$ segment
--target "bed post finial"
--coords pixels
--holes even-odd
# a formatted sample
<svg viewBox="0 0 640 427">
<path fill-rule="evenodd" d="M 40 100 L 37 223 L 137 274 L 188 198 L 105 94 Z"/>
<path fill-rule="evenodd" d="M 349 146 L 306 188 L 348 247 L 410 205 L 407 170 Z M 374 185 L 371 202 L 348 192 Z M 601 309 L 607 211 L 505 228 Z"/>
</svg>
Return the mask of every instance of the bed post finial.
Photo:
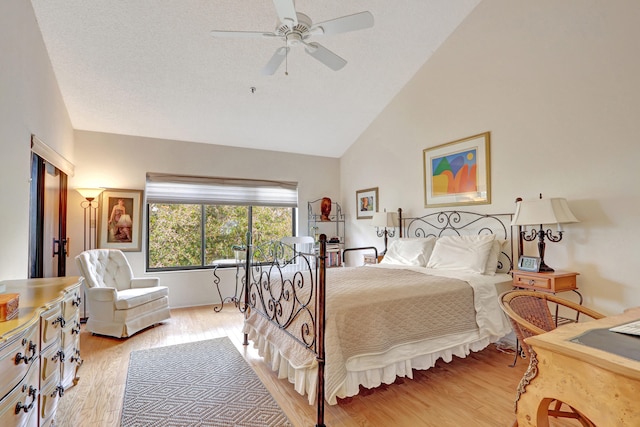
<svg viewBox="0 0 640 427">
<path fill-rule="evenodd" d="M 402 238 L 403 236 L 403 227 L 402 208 L 398 208 L 398 218 L 399 234 L 399 238 Z"/>
</svg>

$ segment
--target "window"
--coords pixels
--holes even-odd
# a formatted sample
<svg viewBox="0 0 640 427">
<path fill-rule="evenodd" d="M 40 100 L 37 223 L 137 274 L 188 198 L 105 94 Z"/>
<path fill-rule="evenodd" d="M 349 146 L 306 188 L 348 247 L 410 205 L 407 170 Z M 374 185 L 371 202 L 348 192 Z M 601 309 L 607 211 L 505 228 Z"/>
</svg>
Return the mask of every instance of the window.
<svg viewBox="0 0 640 427">
<path fill-rule="evenodd" d="M 163 270 L 205 268 L 215 263 L 224 263 L 235 265 L 234 245 L 244 245 L 247 231 L 252 231 L 253 245 L 295 234 L 295 212 L 297 205 L 297 183 L 251 180 L 181 176 L 148 173 L 146 186 L 148 231 L 147 252 L 147 270 Z"/>
</svg>

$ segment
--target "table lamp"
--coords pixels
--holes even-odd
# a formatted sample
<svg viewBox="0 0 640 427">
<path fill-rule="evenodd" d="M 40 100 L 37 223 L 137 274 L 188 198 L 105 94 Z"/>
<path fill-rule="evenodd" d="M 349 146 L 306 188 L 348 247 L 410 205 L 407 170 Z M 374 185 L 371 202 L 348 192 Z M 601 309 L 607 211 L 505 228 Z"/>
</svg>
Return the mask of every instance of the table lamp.
<svg viewBox="0 0 640 427">
<path fill-rule="evenodd" d="M 543 199 L 540 193 L 540 199 L 529 201 L 518 200 L 512 224 L 516 226 L 539 225 L 538 231 L 534 228 L 529 232 L 523 229 L 520 233 L 520 238 L 526 241 L 532 241 L 538 238 L 538 248 L 540 260 L 539 272 L 550 272 L 555 271 L 544 262 L 545 242 L 545 237 L 552 242 L 558 242 L 562 240 L 563 234 L 561 224 L 579 222 L 570 209 L 565 198 L 551 198 Z M 544 225 L 557 224 L 557 235 L 550 229 L 544 230 Z"/>
<path fill-rule="evenodd" d="M 387 212 L 383 212 L 375 213 L 372 218 L 371 225 L 377 228 L 377 233 L 378 237 L 384 237 L 384 250 L 381 255 L 385 254 L 387 250 L 388 237 L 395 237 L 395 227 L 399 227 L 398 213 L 394 212 Z"/>
</svg>

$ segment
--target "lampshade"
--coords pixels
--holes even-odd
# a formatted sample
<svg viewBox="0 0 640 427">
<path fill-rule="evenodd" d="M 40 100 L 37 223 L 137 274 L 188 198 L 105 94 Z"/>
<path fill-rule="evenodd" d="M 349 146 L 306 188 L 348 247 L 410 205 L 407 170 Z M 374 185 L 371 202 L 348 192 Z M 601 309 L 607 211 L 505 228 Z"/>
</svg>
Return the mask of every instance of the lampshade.
<svg viewBox="0 0 640 427">
<path fill-rule="evenodd" d="M 77 190 L 85 199 L 89 200 L 93 200 L 105 189 L 101 188 L 76 188 L 76 192 Z"/>
<path fill-rule="evenodd" d="M 538 199 L 530 201 L 521 201 L 517 203 L 517 207 L 513 219 L 512 224 L 517 226 L 524 225 L 553 224 L 574 223 L 580 221 L 573 215 L 565 198 L 547 198 L 545 199 Z"/>
<path fill-rule="evenodd" d="M 390 228 L 399 226 L 398 213 L 394 212 L 380 212 L 374 214 L 372 218 L 371 225 L 377 227 L 381 228 L 386 227 Z"/>
</svg>

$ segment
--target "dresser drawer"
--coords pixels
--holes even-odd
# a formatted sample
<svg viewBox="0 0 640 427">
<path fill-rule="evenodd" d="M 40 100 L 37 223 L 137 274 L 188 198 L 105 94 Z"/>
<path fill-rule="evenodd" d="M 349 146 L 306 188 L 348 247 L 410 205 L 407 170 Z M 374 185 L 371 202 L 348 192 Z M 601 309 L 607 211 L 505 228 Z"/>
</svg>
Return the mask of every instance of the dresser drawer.
<svg viewBox="0 0 640 427">
<path fill-rule="evenodd" d="M 62 315 L 65 320 L 69 320 L 76 315 L 79 315 L 79 308 L 82 301 L 80 286 L 76 286 L 76 287 L 68 291 L 65 295 L 62 301 L 61 305 L 62 311 Z"/>
<path fill-rule="evenodd" d="M 0 401 L 0 426 L 25 427 L 36 427 L 38 424 L 38 391 L 39 387 L 38 380 L 38 362 L 28 366 L 27 375 L 11 392 Z"/>
<path fill-rule="evenodd" d="M 42 386 L 40 394 L 39 414 L 41 422 L 40 427 L 47 425 L 51 425 L 58 406 L 59 401 L 62 392 L 59 383 L 59 373 L 58 373 Z"/>
<path fill-rule="evenodd" d="M 59 336 L 65 322 L 62 316 L 61 306 L 58 304 L 41 314 L 41 348 L 44 349 L 51 345 Z"/>
<path fill-rule="evenodd" d="M 40 361 L 41 370 L 40 379 L 41 383 L 43 384 L 54 377 L 59 381 L 60 372 L 63 354 L 59 344 L 59 340 L 55 340 L 53 345 L 41 352 Z"/>
<path fill-rule="evenodd" d="M 32 365 L 38 363 L 39 345 L 39 324 L 36 317 L 33 322 L 22 332 L 13 336 L 0 347 L 0 398 L 5 396 L 23 379 Z"/>
</svg>

